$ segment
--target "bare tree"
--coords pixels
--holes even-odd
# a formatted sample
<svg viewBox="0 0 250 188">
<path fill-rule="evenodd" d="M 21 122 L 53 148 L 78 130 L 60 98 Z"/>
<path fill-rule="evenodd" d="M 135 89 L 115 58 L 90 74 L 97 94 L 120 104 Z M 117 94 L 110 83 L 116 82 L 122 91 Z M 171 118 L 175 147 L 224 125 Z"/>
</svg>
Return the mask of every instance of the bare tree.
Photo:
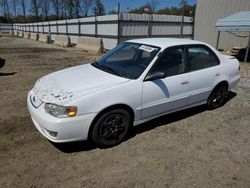
<svg viewBox="0 0 250 188">
<path fill-rule="evenodd" d="M 35 16 L 37 21 L 41 20 L 39 18 L 40 7 L 41 9 L 39 0 L 31 0 L 31 11 Z"/>
<path fill-rule="evenodd" d="M 41 7 L 43 16 L 45 19 L 45 21 L 48 21 L 48 16 L 50 8 L 50 5 L 51 1 L 49 0 L 40 0 Z"/>
<path fill-rule="evenodd" d="M 71 18 L 73 18 L 73 12 L 75 4 L 74 6 L 74 0 L 66 0 L 66 8 L 68 13 L 68 17 Z"/>
<path fill-rule="evenodd" d="M 84 12 L 84 13 L 85 18 L 88 14 L 88 12 L 93 3 L 93 0 L 83 0 L 82 5 Z"/>
<path fill-rule="evenodd" d="M 56 15 L 56 19 L 58 20 L 59 19 L 60 11 L 60 0 L 52 0 L 52 2 Z"/>
<path fill-rule="evenodd" d="M 81 4 L 80 0 L 74 0 L 74 9 L 75 15 L 77 18 L 80 17 L 81 8 Z"/>
<path fill-rule="evenodd" d="M 60 2 L 61 4 L 60 9 L 61 9 L 60 13 L 61 15 L 61 19 L 67 18 L 67 0 L 61 0 Z"/>
<path fill-rule="evenodd" d="M 18 4 L 17 0 L 12 0 L 12 6 L 15 18 L 16 16 L 17 18 L 17 4 Z"/>
<path fill-rule="evenodd" d="M 1 0 L 0 3 L 0 5 L 3 9 L 4 17 L 7 18 L 5 19 L 9 21 L 10 19 L 10 15 L 9 4 L 7 0 Z"/>
<path fill-rule="evenodd" d="M 25 23 L 27 21 L 26 14 L 26 0 L 20 0 L 20 4 L 22 9 L 24 20 Z"/>
</svg>

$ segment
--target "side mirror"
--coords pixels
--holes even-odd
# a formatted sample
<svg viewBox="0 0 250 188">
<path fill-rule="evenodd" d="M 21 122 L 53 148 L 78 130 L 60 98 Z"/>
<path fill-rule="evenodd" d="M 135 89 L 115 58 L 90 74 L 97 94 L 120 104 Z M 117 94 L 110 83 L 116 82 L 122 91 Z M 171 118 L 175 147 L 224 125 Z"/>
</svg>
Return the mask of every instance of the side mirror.
<svg viewBox="0 0 250 188">
<path fill-rule="evenodd" d="M 157 79 L 161 79 L 166 77 L 164 72 L 160 72 L 158 71 L 151 74 L 148 74 L 146 78 L 145 77 L 145 81 L 152 81 Z"/>
</svg>

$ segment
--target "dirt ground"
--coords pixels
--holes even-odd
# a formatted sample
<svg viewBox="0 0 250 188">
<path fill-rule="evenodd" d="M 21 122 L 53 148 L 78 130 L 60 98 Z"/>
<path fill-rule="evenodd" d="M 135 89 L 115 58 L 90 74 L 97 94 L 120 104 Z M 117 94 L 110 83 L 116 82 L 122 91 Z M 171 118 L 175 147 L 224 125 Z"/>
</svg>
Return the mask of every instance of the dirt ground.
<svg viewBox="0 0 250 188">
<path fill-rule="evenodd" d="M 115 147 L 107 149 L 99 149 L 87 141 L 64 144 L 53 144 L 40 135 L 33 125 L 28 113 L 26 102 L 26 96 L 28 92 L 34 85 L 36 80 L 42 76 L 54 71 L 88 62 L 96 57 L 73 48 L 67 49 L 28 40 L 3 37 L 0 40 L 0 57 L 7 59 L 6 66 L 0 70 L 0 179 L 0 187 L 139 187 L 240 187 L 245 188 L 250 186 L 250 64 L 241 64 L 242 79 L 237 88 L 230 95 L 227 103 L 222 107 L 213 111 L 209 111 L 203 106 L 190 109 L 159 118 L 134 128 L 134 134 L 127 140 Z"/>
</svg>

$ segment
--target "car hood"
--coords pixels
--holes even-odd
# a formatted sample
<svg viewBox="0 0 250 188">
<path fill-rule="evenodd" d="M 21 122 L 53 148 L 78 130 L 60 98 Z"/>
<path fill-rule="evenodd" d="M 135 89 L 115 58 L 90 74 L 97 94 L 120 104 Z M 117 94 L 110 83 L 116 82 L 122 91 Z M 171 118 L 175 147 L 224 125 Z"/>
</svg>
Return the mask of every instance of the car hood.
<svg viewBox="0 0 250 188">
<path fill-rule="evenodd" d="M 90 64 L 83 65 L 66 69 L 52 73 L 41 78 L 37 81 L 33 89 L 33 91 L 38 98 L 43 102 L 48 103 L 52 103 L 60 105 L 63 105 L 70 101 L 74 100 L 76 98 L 104 89 L 129 81 L 129 79 L 124 78 L 105 72 L 94 67 Z"/>
</svg>

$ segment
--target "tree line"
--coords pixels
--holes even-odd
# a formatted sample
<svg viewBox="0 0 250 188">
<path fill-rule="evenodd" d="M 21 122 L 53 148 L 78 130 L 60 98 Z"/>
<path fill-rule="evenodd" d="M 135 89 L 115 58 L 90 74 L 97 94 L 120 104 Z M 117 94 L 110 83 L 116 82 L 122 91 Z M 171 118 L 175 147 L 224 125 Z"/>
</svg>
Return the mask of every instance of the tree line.
<svg viewBox="0 0 250 188">
<path fill-rule="evenodd" d="M 129 10 L 129 6 L 128 9 L 130 13 L 133 13 L 142 14 L 146 12 L 144 11 L 157 14 L 177 15 L 181 15 L 183 14 L 186 16 L 194 16 L 196 7 L 196 3 L 195 5 L 189 5 L 187 2 L 187 0 L 180 0 L 179 7 L 173 7 L 175 6 L 169 7 L 168 7 L 161 9 L 157 10 L 157 8 L 159 1 L 157 0 L 149 0 L 146 4 L 136 9 Z"/>
<path fill-rule="evenodd" d="M 105 10 L 104 6 L 100 0 L 0 0 L 0 22 L 34 22 L 55 20 L 76 18 L 88 16 L 89 14 L 96 15 L 105 15 Z M 2 12 L 2 17 L 1 15 Z"/>
<path fill-rule="evenodd" d="M 105 8 L 101 0 L 0 0 L 0 23 L 10 23 L 15 22 L 19 23 L 24 22 L 33 22 L 46 21 L 77 18 L 92 15 L 106 15 Z M 148 0 L 146 4 L 138 8 L 134 9 L 127 7 L 127 12 L 132 13 L 137 13 L 139 14 L 148 13 L 178 15 L 193 16 L 195 12 L 196 5 L 188 5 L 186 0 L 180 0 L 180 7 L 167 7 L 162 9 L 156 10 L 160 0 Z M 116 14 L 119 8 L 115 7 L 117 8 L 107 13 L 108 14 Z"/>
</svg>

